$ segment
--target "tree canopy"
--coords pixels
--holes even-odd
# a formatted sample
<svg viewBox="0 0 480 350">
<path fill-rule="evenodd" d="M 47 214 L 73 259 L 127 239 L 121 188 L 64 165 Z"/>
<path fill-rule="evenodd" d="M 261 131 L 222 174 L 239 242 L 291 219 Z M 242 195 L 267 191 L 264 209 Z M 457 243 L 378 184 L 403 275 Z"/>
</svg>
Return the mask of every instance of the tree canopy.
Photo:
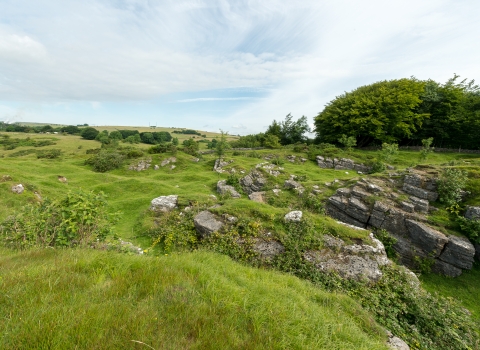
<svg viewBox="0 0 480 350">
<path fill-rule="evenodd" d="M 265 135 L 272 135 L 277 136 L 283 146 L 284 145 L 293 144 L 299 142 L 303 142 L 307 139 L 305 135 L 308 132 L 310 132 L 310 128 L 308 124 L 307 117 L 303 116 L 297 120 L 293 122 L 293 116 L 289 113 L 282 122 L 278 122 L 274 120 L 265 133 Z"/>
<path fill-rule="evenodd" d="M 351 92 L 347 92 L 337 97 L 326 105 L 323 111 L 315 117 L 315 130 L 318 142 L 335 143 L 343 135 L 350 137 L 355 137 L 359 146 L 371 144 L 392 143 L 420 145 L 422 139 L 433 137 L 435 147 L 458 147 L 476 149 L 480 148 L 480 95 L 478 86 L 474 85 L 474 81 L 465 80 L 458 82 L 459 76 L 455 75 L 443 85 L 432 80 L 422 81 L 415 78 L 382 81 L 357 88 Z"/>
</svg>

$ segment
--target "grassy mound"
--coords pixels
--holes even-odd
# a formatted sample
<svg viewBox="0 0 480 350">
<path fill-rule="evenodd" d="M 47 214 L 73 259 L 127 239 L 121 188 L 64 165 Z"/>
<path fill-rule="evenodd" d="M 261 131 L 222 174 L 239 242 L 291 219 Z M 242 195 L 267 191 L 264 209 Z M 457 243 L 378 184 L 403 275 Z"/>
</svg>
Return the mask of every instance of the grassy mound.
<svg viewBox="0 0 480 350">
<path fill-rule="evenodd" d="M 273 272 L 269 272 L 243 266 L 224 256 L 203 252 L 154 257 L 131 256 L 108 252 L 89 250 L 53 250 L 47 249 L 18 253 L 2 250 L 0 254 L 0 286 L 3 291 L 0 295 L 0 349 L 80 348 L 85 349 L 146 349 L 147 345 L 155 349 L 360 349 L 385 349 L 385 337 L 382 331 L 359 305 L 348 297 L 324 292 L 297 278 Z"/>
</svg>

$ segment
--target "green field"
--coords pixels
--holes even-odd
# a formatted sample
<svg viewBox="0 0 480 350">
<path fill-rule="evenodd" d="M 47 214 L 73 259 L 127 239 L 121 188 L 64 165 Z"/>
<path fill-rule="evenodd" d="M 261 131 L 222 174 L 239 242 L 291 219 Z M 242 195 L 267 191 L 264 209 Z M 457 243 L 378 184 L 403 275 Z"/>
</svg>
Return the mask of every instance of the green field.
<svg viewBox="0 0 480 350">
<path fill-rule="evenodd" d="M 203 250 L 178 254 L 165 251 L 158 245 L 143 257 L 93 250 L 49 249 L 19 252 L 2 249 L 0 253 L 0 287 L 8 292 L 1 296 L 0 349 L 59 348 L 78 348 L 99 349 L 124 348 L 139 349 L 151 346 L 155 349 L 202 348 L 277 349 L 385 349 L 385 332 L 359 304 L 344 294 L 325 292 L 307 282 L 278 272 L 256 269 L 232 262 L 229 258 Z M 321 203 L 339 187 L 348 185 L 362 176 L 354 172 L 321 169 L 311 160 L 292 163 L 286 160 L 287 154 L 307 158 L 308 154 L 285 147 L 276 150 L 228 151 L 224 159 L 233 160 L 225 169 L 235 169 L 235 176 L 212 171 L 217 156 L 213 154 L 200 155 L 200 162 L 193 161 L 194 156 L 179 151 L 175 154 L 176 162 L 154 170 L 153 166 L 174 155 L 145 153 L 140 159 L 128 159 L 121 168 L 103 173 L 95 172 L 83 162 L 90 157 L 85 151 L 100 147 L 99 141 L 88 141 L 77 136 L 4 133 L 12 138 L 50 140 L 56 144 L 37 148 L 27 146 L 8 150 L 0 149 L 0 177 L 8 175 L 12 178 L 0 183 L 0 222 L 17 213 L 27 204 L 39 202 L 38 196 L 56 200 L 77 189 L 106 193 L 109 213 L 121 212 L 120 220 L 114 227 L 115 234 L 147 250 L 152 246 L 153 238 L 147 234 L 157 219 L 149 213 L 150 200 L 163 195 L 178 195 L 181 210 L 193 203 L 200 209 L 222 204 L 210 210 L 216 213 L 234 215 L 256 228 L 287 234 L 280 219 L 289 211 L 299 209 L 318 231 L 317 235 L 331 233 L 346 239 L 366 238 L 367 233 L 341 226 L 322 214 Z M 317 185 L 323 192 L 309 205 L 290 192 L 284 190 L 279 198 L 269 198 L 268 204 L 260 204 L 244 198 L 235 199 L 216 193 L 217 180 L 237 178 L 265 160 L 266 155 L 275 156 L 283 170 L 278 177 L 269 177 L 269 189 L 280 185 L 292 175 L 298 176 L 307 189 Z M 477 267 L 456 280 L 434 275 L 423 275 L 421 280 L 427 290 L 457 299 L 480 321 L 480 308 L 477 301 L 480 294 L 479 271 Z M 480 155 L 455 153 L 432 153 L 423 166 L 450 164 L 469 172 L 469 187 L 475 194 L 479 191 Z M 392 164 L 399 170 L 420 164 L 418 152 L 401 151 Z M 334 155 L 368 163 L 377 156 L 376 151 L 339 151 Z M 53 159 L 36 158 L 36 150 L 61 149 L 61 157 Z M 446 230 L 455 231 L 441 205 L 436 222 Z M 129 164 L 136 164 L 143 159 L 150 159 L 152 166 L 147 170 L 139 172 L 128 170 Z M 22 195 L 11 193 L 11 186 L 20 183 L 26 187 Z M 480 204 L 480 192 L 468 200 L 468 204 Z M 146 150 L 151 145 L 139 144 L 135 148 Z M 67 177 L 68 183 L 59 182 L 58 176 Z M 111 131 L 118 127 L 97 127 Z M 185 139 L 190 135 L 171 134 Z M 220 135 L 207 133 L 207 139 Z M 165 127 L 155 131 L 172 131 Z"/>
</svg>

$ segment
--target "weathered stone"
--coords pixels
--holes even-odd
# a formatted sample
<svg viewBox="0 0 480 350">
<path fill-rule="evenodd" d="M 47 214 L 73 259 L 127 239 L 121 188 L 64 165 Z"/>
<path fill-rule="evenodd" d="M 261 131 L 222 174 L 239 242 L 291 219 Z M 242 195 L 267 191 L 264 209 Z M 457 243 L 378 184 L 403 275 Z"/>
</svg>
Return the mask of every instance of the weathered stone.
<svg viewBox="0 0 480 350">
<path fill-rule="evenodd" d="M 162 161 L 160 165 L 163 167 L 169 164 L 170 163 L 170 159 L 166 159 Z"/>
<path fill-rule="evenodd" d="M 62 176 L 57 176 L 58 180 L 59 181 L 63 183 L 68 183 L 68 181 L 66 177 Z"/>
<path fill-rule="evenodd" d="M 221 194 L 229 194 L 234 198 L 240 198 L 241 196 L 235 189 L 233 186 L 229 185 L 226 184 L 226 180 L 221 180 L 217 182 L 217 192 Z"/>
<path fill-rule="evenodd" d="M 255 252 L 263 259 L 270 259 L 278 255 L 283 253 L 285 250 L 284 246 L 279 242 L 277 241 L 267 241 L 262 239 L 258 239 L 255 243 L 253 247 L 254 252 Z"/>
<path fill-rule="evenodd" d="M 285 188 L 290 189 L 294 189 L 303 188 L 303 186 L 299 183 L 295 181 L 290 179 L 291 180 L 285 180 L 284 185 Z"/>
<path fill-rule="evenodd" d="M 234 223 L 238 221 L 238 218 L 236 217 L 225 213 L 225 214 L 222 215 L 222 218 L 228 222 L 230 223 Z"/>
<path fill-rule="evenodd" d="M 424 180 L 422 176 L 414 173 L 415 174 L 411 174 L 405 175 L 404 179 L 404 183 L 408 184 L 412 186 L 421 188 L 423 184 Z"/>
<path fill-rule="evenodd" d="M 203 211 L 195 216 L 194 221 L 194 225 L 198 234 L 203 238 L 207 237 L 212 233 L 218 231 L 223 227 L 223 223 L 215 218 L 217 217 L 208 211 Z"/>
<path fill-rule="evenodd" d="M 377 185 L 372 183 L 368 183 L 366 186 L 366 189 L 370 192 L 376 193 L 381 192 L 383 191 L 382 187 L 381 187 Z"/>
<path fill-rule="evenodd" d="M 11 187 L 11 191 L 14 193 L 18 194 L 22 194 L 24 191 L 24 186 L 21 184 L 17 184 L 19 185 L 15 185 Z"/>
<path fill-rule="evenodd" d="M 240 183 L 242 187 L 247 194 L 250 194 L 254 192 L 258 192 L 262 191 L 265 186 L 267 182 L 267 180 L 263 177 L 262 173 L 256 170 L 254 170 L 244 177 L 240 179 Z"/>
<path fill-rule="evenodd" d="M 480 221 L 480 207 L 476 206 L 467 206 L 467 208 L 465 214 L 465 218 L 472 220 L 479 219 Z"/>
<path fill-rule="evenodd" d="M 265 192 L 254 192 L 249 195 L 249 199 L 256 202 L 260 203 L 264 203 L 266 202 L 265 197 Z"/>
<path fill-rule="evenodd" d="M 429 209 L 429 204 L 428 200 L 421 199 L 417 197 L 413 196 L 412 196 L 408 198 L 411 201 L 414 206 L 415 211 L 419 212 L 420 213 L 427 213 Z"/>
<path fill-rule="evenodd" d="M 405 225 L 405 213 L 385 203 L 380 201 L 376 201 L 373 208 L 370 219 L 368 222 L 368 224 L 374 227 L 384 229 L 391 233 L 402 235 L 407 234 L 407 229 Z"/>
<path fill-rule="evenodd" d="M 389 336 L 389 338 L 387 342 L 387 345 L 393 350 L 410 350 L 410 348 L 407 343 L 400 338 L 392 335 L 393 336 Z"/>
<path fill-rule="evenodd" d="M 154 165 L 154 170 L 159 170 L 160 166 L 159 168 L 159 165 Z"/>
<path fill-rule="evenodd" d="M 351 195 L 357 197 L 361 199 L 364 199 L 371 196 L 371 194 L 363 190 L 363 188 L 359 186 L 354 186 L 351 191 Z"/>
<path fill-rule="evenodd" d="M 151 201 L 151 204 L 150 209 L 156 211 L 168 212 L 176 208 L 178 203 L 178 195 L 170 195 L 168 196 L 162 196 L 155 198 Z"/>
<path fill-rule="evenodd" d="M 345 212 L 349 203 L 347 197 L 341 196 L 333 196 L 328 198 L 328 203 L 333 206 Z"/>
<path fill-rule="evenodd" d="M 462 237 L 450 236 L 449 240 L 439 258 L 441 260 L 461 269 L 471 269 L 473 266 L 475 251 L 473 244 L 467 239 Z"/>
<path fill-rule="evenodd" d="M 400 263 L 411 268 L 417 268 L 417 264 L 416 257 L 425 258 L 429 257 L 425 253 L 425 252 L 414 245 L 405 237 L 400 235 L 390 234 L 396 241 L 393 248 L 398 255 L 398 259 Z"/>
<path fill-rule="evenodd" d="M 334 169 L 339 170 L 349 170 L 354 168 L 354 161 L 350 159 L 344 158 L 343 158 L 334 163 Z"/>
<path fill-rule="evenodd" d="M 313 189 L 312 192 L 312 194 L 317 195 L 323 193 L 323 191 L 318 189 Z"/>
<path fill-rule="evenodd" d="M 301 212 L 303 211 L 292 211 L 288 213 L 287 213 L 284 218 L 286 222 L 297 222 L 301 221 L 303 213 Z"/>
<path fill-rule="evenodd" d="M 370 211 L 368 207 L 362 202 L 356 198 L 352 196 L 349 200 L 348 205 L 346 210 L 346 214 L 361 222 L 366 224 L 368 221 L 370 216 L 369 211 Z"/>
<path fill-rule="evenodd" d="M 141 171 L 147 170 L 151 165 L 151 160 L 140 160 L 139 162 L 135 164 L 131 164 L 129 167 L 129 170 L 132 170 L 140 172 Z"/>
<path fill-rule="evenodd" d="M 336 193 L 337 195 L 349 197 L 352 191 L 348 188 L 340 188 L 336 190 Z"/>
<path fill-rule="evenodd" d="M 273 189 L 272 191 L 276 196 L 280 196 L 279 195 L 282 191 L 279 189 Z"/>
<path fill-rule="evenodd" d="M 424 224 L 417 222 L 413 220 L 407 219 L 405 221 L 409 234 L 411 241 L 423 250 L 428 254 L 434 257 L 438 257 L 442 251 L 445 245 L 448 241 L 448 238 L 442 233 Z"/>
<path fill-rule="evenodd" d="M 195 157 L 191 159 L 193 162 L 198 162 L 201 160 L 199 158 Z"/>
<path fill-rule="evenodd" d="M 2 175 L 1 180 L 0 178 L 0 182 L 3 182 L 12 181 L 12 177 L 9 175 Z"/>
<path fill-rule="evenodd" d="M 407 211 L 405 212 L 413 213 L 415 210 L 415 205 L 411 203 L 405 202 L 401 202 L 402 210 Z"/>
<path fill-rule="evenodd" d="M 365 224 L 353 218 L 348 215 L 343 211 L 337 208 L 332 205 L 327 205 L 326 210 L 328 215 L 342 222 L 342 223 L 346 223 L 360 228 L 364 228 Z M 330 197 L 329 200 L 330 202 Z"/>
<path fill-rule="evenodd" d="M 221 159 L 216 159 L 213 170 L 219 173 L 223 173 L 224 172 L 222 168 L 225 166 L 226 166 L 233 162 L 233 160 L 229 161 L 225 161 Z"/>
<path fill-rule="evenodd" d="M 435 192 L 430 191 L 417 187 L 411 185 L 407 183 L 404 183 L 403 188 L 402 188 L 405 192 L 421 199 L 425 199 L 430 201 L 434 201 L 438 198 L 438 194 Z"/>
<path fill-rule="evenodd" d="M 436 258 L 432 267 L 432 271 L 436 273 L 445 275 L 451 277 L 457 277 L 461 275 L 463 270 L 450 264 L 442 261 Z"/>
</svg>

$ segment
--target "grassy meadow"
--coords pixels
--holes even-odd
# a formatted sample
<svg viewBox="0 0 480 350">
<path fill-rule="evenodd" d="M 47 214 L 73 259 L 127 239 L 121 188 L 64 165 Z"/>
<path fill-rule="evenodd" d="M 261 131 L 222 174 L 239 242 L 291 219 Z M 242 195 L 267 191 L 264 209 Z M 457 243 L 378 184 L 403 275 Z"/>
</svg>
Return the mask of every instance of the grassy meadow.
<svg viewBox="0 0 480 350">
<path fill-rule="evenodd" d="M 142 257 L 97 250 L 73 249 L 39 249 L 23 252 L 0 249 L 0 288 L 7 293 L 0 293 L 0 349 L 78 348 L 83 349 L 279 349 L 385 349 L 386 336 L 383 330 L 357 302 L 345 295 L 323 291 L 307 282 L 286 274 L 247 267 L 219 254 L 203 251 L 170 254 L 158 247 Z M 203 154 L 196 163 L 191 155 L 179 151 L 174 155 L 176 161 L 154 171 L 154 165 L 172 157 L 170 153 L 145 155 L 138 159 L 129 159 L 122 168 L 103 173 L 95 172 L 83 162 L 90 157 L 85 151 L 100 147 L 100 143 L 69 135 L 3 133 L 13 138 L 28 138 L 54 141 L 54 145 L 35 148 L 22 146 L 11 150 L 0 149 L 0 176 L 9 175 L 12 179 L 0 182 L 0 223 L 29 203 L 38 202 L 38 197 L 56 199 L 63 197 L 68 191 L 79 189 L 105 192 L 107 197 L 109 212 L 121 212 L 120 220 L 113 229 L 117 235 L 147 250 L 152 244 L 152 238 L 145 233 L 155 225 L 155 218 L 149 214 L 150 200 L 163 195 L 179 195 L 179 208 L 195 204 L 219 214 L 228 214 L 259 223 L 264 230 L 283 231 L 278 221 L 291 210 L 303 210 L 305 217 L 324 231 L 346 239 L 366 238 L 367 232 L 354 230 L 339 224 L 322 214 L 321 203 L 339 188 L 351 184 L 362 176 L 355 172 L 321 169 L 311 160 L 291 163 L 285 159 L 288 154 L 307 159 L 307 154 L 287 147 L 276 150 L 228 151 L 225 158 L 234 161 L 224 169 L 235 169 L 234 175 L 212 172 L 216 154 Z M 282 189 L 280 196 L 267 195 L 267 204 L 256 203 L 245 197 L 234 199 L 215 192 L 218 180 L 238 179 L 266 159 L 270 154 L 283 169 L 278 177 L 269 176 L 268 190 L 278 186 L 295 174 L 307 189 L 317 186 L 322 191 L 308 207 L 293 193 Z M 474 194 L 466 203 L 480 205 L 480 155 L 453 153 L 432 153 L 422 165 L 418 151 L 401 151 L 392 163 L 398 170 L 419 164 L 427 168 L 439 165 L 455 166 L 469 172 L 469 189 Z M 427 290 L 458 299 L 480 322 L 480 307 L 478 303 L 480 266 L 476 265 L 474 269 L 455 279 L 429 274 L 421 276 L 422 284 Z M 376 151 L 338 150 L 337 158 L 345 157 L 367 163 L 376 157 Z M 450 222 L 444 207 L 440 206 L 433 220 L 446 232 L 459 234 Z M 35 150 L 60 149 L 61 157 L 53 159 L 37 158 Z M 139 172 L 128 170 L 128 165 L 137 163 L 141 159 L 152 159 L 149 170 Z M 20 183 L 26 187 L 22 195 L 11 193 L 11 186 Z M 171 134 L 182 142 L 191 135 Z M 139 144 L 134 146 L 146 151 L 151 145 Z M 100 127 L 96 129 L 112 131 L 119 127 Z M 220 134 L 206 133 L 208 141 Z M 172 128 L 156 128 L 155 131 L 172 131 Z M 67 177 L 67 184 L 58 180 L 59 176 Z M 154 129 L 144 128 L 140 132 Z"/>
</svg>

